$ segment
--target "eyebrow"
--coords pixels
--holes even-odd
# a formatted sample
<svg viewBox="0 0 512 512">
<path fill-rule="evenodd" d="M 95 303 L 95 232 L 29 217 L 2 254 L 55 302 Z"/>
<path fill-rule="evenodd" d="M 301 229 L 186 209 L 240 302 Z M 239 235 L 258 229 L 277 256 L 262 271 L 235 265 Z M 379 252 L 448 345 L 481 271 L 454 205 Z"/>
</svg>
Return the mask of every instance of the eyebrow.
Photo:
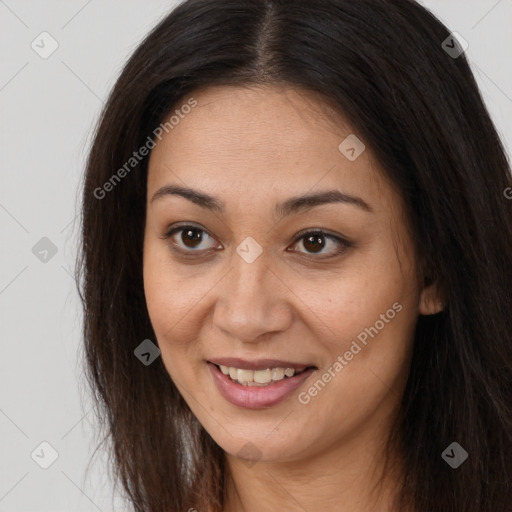
<svg viewBox="0 0 512 512">
<path fill-rule="evenodd" d="M 307 210 L 320 205 L 332 203 L 339 203 L 357 206 L 363 210 L 370 213 L 375 213 L 369 204 L 359 197 L 350 195 L 337 190 L 333 189 L 289 198 L 283 202 L 279 203 L 275 206 L 275 211 L 278 217 L 282 218 L 291 214 Z M 219 199 L 200 191 L 187 187 L 175 185 L 166 185 L 157 190 L 150 201 L 153 202 L 164 197 L 175 195 L 180 196 L 198 205 L 211 211 L 217 212 L 222 214 L 225 210 L 225 204 Z"/>
</svg>

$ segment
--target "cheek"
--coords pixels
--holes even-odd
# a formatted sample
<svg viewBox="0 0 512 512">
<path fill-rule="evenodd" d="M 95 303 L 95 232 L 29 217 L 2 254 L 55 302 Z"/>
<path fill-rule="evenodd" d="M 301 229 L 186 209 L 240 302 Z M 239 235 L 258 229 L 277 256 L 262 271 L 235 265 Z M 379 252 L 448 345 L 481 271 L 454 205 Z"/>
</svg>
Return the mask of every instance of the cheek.
<svg viewBox="0 0 512 512">
<path fill-rule="evenodd" d="M 195 279 L 190 271 L 185 270 L 183 265 L 177 266 L 169 255 L 169 251 L 161 241 L 146 240 L 144 251 L 143 278 L 146 302 L 153 327 L 157 334 L 171 336 L 177 325 L 184 326 L 187 315 L 206 293 L 207 289 L 206 280 L 197 280 L 197 269 Z"/>
<path fill-rule="evenodd" d="M 166 265 L 163 258 L 156 249 L 155 245 L 146 239 L 144 247 L 143 274 L 144 290 L 147 307 L 151 322 L 157 336 L 158 336 L 172 327 L 173 313 L 176 308 L 168 301 L 175 296 L 169 294 L 169 284 L 167 281 L 169 275 L 166 271 Z"/>
<path fill-rule="evenodd" d="M 329 353 L 324 372 L 329 369 L 338 377 L 332 379 L 331 390 L 343 393 L 346 388 L 357 390 L 356 399 L 344 398 L 355 408 L 363 408 L 379 400 L 388 390 L 383 382 L 391 385 L 405 374 L 408 367 L 417 317 L 418 290 L 415 284 L 413 267 L 406 263 L 406 259 L 402 256 L 402 267 L 398 262 L 393 248 L 383 244 L 364 258 L 358 259 L 344 277 L 332 281 L 324 293 L 316 292 L 316 303 L 312 305 L 318 317 L 318 332 L 327 332 L 325 336 L 316 336 L 318 346 Z M 361 391 L 367 399 L 368 403 L 361 399 Z"/>
<path fill-rule="evenodd" d="M 401 328 L 401 320 L 406 314 L 402 311 L 406 310 L 413 314 L 415 294 L 411 288 L 406 277 L 399 274 L 395 274 L 388 268 L 387 272 L 381 272 L 375 263 L 369 270 L 355 270 L 347 277 L 334 280 L 320 290 L 310 289 L 309 307 L 313 310 L 320 321 L 319 328 L 326 333 L 325 340 L 330 340 L 331 349 L 344 350 L 357 336 L 364 343 L 366 328 L 374 332 L 373 326 L 379 331 Z M 397 309 L 401 310 L 398 314 Z"/>
<path fill-rule="evenodd" d="M 143 269 L 144 289 L 148 312 L 165 367 L 174 379 L 184 380 L 184 375 L 191 375 L 190 368 L 195 365 L 204 358 L 201 340 L 200 330 L 205 323 L 205 314 L 203 304 L 214 283 L 209 273 L 193 265 L 179 265 L 170 257 L 168 248 L 159 240 L 153 241 L 147 240 L 145 244 Z"/>
<path fill-rule="evenodd" d="M 416 318 L 414 307 L 406 303 L 399 294 L 394 297 L 384 294 L 380 296 L 374 295 L 371 301 L 367 301 L 363 309 L 347 300 L 345 308 L 341 307 L 329 317 L 324 315 L 322 323 L 329 324 L 331 335 L 327 337 L 317 337 L 317 350 L 325 351 L 327 355 L 323 360 L 324 366 L 320 373 L 328 372 L 343 376 L 335 380 L 333 388 L 341 389 L 346 387 L 358 389 L 357 398 L 353 406 L 363 406 L 360 392 L 364 392 L 366 397 L 371 401 L 370 397 L 385 391 L 382 382 L 392 384 L 406 368 L 410 355 Z"/>
<path fill-rule="evenodd" d="M 406 375 L 411 354 L 417 317 L 416 295 L 401 282 L 383 280 L 359 287 L 355 283 L 353 289 L 347 291 L 341 308 L 331 314 L 330 318 L 324 317 L 338 335 L 326 348 L 331 356 L 329 362 L 322 373 L 330 371 L 338 377 L 331 380 L 329 397 L 333 399 L 340 393 L 344 396 L 345 404 L 348 408 L 343 411 L 352 410 L 355 418 L 360 413 L 365 414 L 379 403 L 396 383 L 400 387 Z"/>
<path fill-rule="evenodd" d="M 193 289 L 186 287 L 179 277 L 179 273 L 174 271 L 170 259 L 158 243 L 150 241 L 145 242 L 143 272 L 145 298 L 149 315 L 164 361 L 166 360 L 165 355 L 173 340 L 184 339 L 175 332 L 177 325 L 181 327 L 187 323 L 179 320 L 185 318 L 192 302 Z"/>
<path fill-rule="evenodd" d="M 324 442 L 328 443 L 347 433 L 360 430 L 375 414 L 383 418 L 392 411 L 397 398 L 402 393 L 409 367 L 416 316 L 414 308 L 407 301 L 407 296 L 399 297 L 394 303 L 387 294 L 377 297 L 375 294 L 367 304 L 367 309 L 362 311 L 355 306 L 345 311 L 339 309 L 337 316 L 331 318 L 333 329 L 338 336 L 318 340 L 324 345 L 320 348 L 329 353 L 325 363 L 316 376 L 297 396 L 301 414 L 315 420 L 317 425 L 331 426 L 325 429 Z M 353 315 L 351 321 L 345 322 L 343 318 Z M 350 300 L 345 303 L 350 306 Z"/>
</svg>

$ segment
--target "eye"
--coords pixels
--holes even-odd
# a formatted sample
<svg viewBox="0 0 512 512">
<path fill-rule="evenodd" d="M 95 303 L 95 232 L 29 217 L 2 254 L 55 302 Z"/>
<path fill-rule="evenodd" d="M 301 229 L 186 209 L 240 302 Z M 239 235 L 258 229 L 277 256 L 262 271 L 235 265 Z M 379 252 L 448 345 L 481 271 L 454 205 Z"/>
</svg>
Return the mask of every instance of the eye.
<svg viewBox="0 0 512 512">
<path fill-rule="evenodd" d="M 342 253 L 354 244 L 338 236 L 327 233 L 321 229 L 300 232 L 295 239 L 294 245 L 301 241 L 302 241 L 302 246 L 307 250 L 306 254 L 311 255 L 320 254 L 322 259 L 327 258 L 334 257 Z"/>
<path fill-rule="evenodd" d="M 193 225 L 181 225 L 173 228 L 164 235 L 163 238 L 170 239 L 178 251 L 186 253 L 187 252 L 200 252 L 215 248 L 215 244 L 204 247 L 204 242 L 209 240 L 211 241 L 215 240 L 203 229 Z M 174 236 L 178 234 L 180 236 Z"/>
<path fill-rule="evenodd" d="M 341 254 L 348 248 L 353 246 L 352 243 L 336 235 L 330 234 L 321 229 L 312 230 L 304 231 L 297 234 L 292 247 L 302 241 L 302 247 L 306 249 L 306 255 L 320 255 L 319 259 L 330 258 Z M 215 239 L 203 229 L 194 225 L 187 224 L 183 225 L 175 226 L 161 237 L 165 239 L 170 239 L 173 245 L 173 249 L 186 255 L 195 252 L 204 252 L 216 248 Z M 204 244 L 210 240 L 210 246 Z"/>
</svg>

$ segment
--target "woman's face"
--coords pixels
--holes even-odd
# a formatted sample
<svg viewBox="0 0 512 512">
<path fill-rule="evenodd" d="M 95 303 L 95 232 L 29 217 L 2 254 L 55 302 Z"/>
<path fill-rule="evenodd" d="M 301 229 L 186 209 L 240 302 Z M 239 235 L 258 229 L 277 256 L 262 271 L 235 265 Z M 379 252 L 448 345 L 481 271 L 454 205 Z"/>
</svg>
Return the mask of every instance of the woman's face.
<svg viewBox="0 0 512 512">
<path fill-rule="evenodd" d="M 147 192 L 147 212 L 144 246 L 144 281 L 147 304 L 164 365 L 188 405 L 205 429 L 228 454 L 265 461 L 296 461 L 360 439 L 381 439 L 397 406 L 408 372 L 413 335 L 418 313 L 428 313 L 428 290 L 420 288 L 401 198 L 384 177 L 368 146 L 364 151 L 348 124 L 329 122 L 319 97 L 292 89 L 216 87 L 194 93 L 197 106 L 180 110 L 179 122 L 158 142 L 150 157 Z"/>
</svg>

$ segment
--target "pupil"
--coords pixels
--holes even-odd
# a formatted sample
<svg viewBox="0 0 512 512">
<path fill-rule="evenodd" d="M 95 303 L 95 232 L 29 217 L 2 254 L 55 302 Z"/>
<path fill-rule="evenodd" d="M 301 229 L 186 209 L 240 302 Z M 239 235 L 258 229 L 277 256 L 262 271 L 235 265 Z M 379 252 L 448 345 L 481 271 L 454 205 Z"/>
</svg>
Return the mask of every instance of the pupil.
<svg viewBox="0 0 512 512">
<path fill-rule="evenodd" d="M 324 246 L 323 235 L 319 234 L 318 235 L 314 235 L 307 237 L 304 243 L 305 248 L 309 251 L 312 252 L 320 252 L 321 250 Z M 306 245 L 308 244 L 312 244 L 313 246 L 311 249 Z"/>
<path fill-rule="evenodd" d="M 182 240 L 185 244 L 186 245 L 190 247 L 195 247 L 201 243 L 202 239 L 202 235 L 200 230 L 196 229 L 188 229 L 190 230 L 183 231 L 182 238 Z M 186 237 L 190 237 L 191 238 L 186 238 Z M 195 237 L 194 235 L 195 232 Z"/>
</svg>

